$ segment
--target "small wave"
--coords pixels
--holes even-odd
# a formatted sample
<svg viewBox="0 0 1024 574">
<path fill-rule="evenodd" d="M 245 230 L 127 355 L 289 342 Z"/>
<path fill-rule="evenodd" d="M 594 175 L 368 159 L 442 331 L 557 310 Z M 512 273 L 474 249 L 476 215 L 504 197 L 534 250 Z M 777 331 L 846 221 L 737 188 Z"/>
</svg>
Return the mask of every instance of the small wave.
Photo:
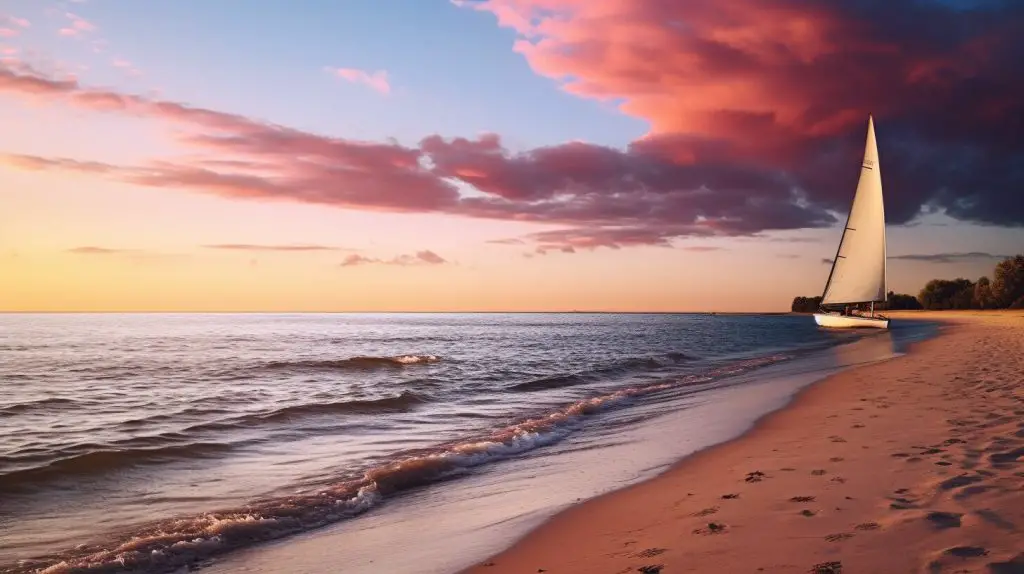
<svg viewBox="0 0 1024 574">
<path fill-rule="evenodd" d="M 272 411 L 261 413 L 255 413 L 213 424 L 229 425 L 235 427 L 264 422 L 295 418 L 307 415 L 356 413 L 367 414 L 405 412 L 417 405 L 429 402 L 430 398 L 426 395 L 405 391 L 396 396 L 373 399 L 302 404 L 286 406 Z"/>
<path fill-rule="evenodd" d="M 0 458 L 0 466 L 14 469 L 0 475 L 0 491 L 21 489 L 59 478 L 91 476 L 134 466 L 186 459 L 205 458 L 236 447 L 240 444 L 209 439 L 221 431 L 243 428 L 315 415 L 342 414 L 372 414 L 408 412 L 416 406 L 431 401 L 427 395 L 406 391 L 396 396 L 368 399 L 291 405 L 268 411 L 246 414 L 218 421 L 200 423 L 172 432 L 137 437 L 108 443 L 80 444 L 66 447 L 59 450 L 30 450 L 16 451 Z M 187 409 L 196 413 L 207 414 L 227 411 Z M 169 417 L 159 415 L 152 420 L 163 421 Z M 148 419 L 137 419 L 126 423 L 138 423 Z"/>
<path fill-rule="evenodd" d="M 133 441 L 141 444 L 133 447 L 127 445 L 85 445 L 56 454 L 60 457 L 54 460 L 52 453 L 47 453 L 46 460 L 35 466 L 29 466 L 40 457 L 31 455 L 19 457 L 0 458 L 4 464 L 21 464 L 23 468 L 0 475 L 0 492 L 38 485 L 42 482 L 59 478 L 91 476 L 133 466 L 186 458 L 205 458 L 233 448 L 231 443 L 219 442 L 166 444 L 157 446 L 143 446 L 141 441 Z M 147 442 L 158 442 L 155 436 Z"/>
<path fill-rule="evenodd" d="M 76 401 L 70 399 L 57 397 L 51 397 L 47 398 L 39 399 L 4 406 L 0 406 L 0 417 L 9 416 L 13 416 L 20 413 L 53 408 L 58 409 L 75 405 Z"/>
<path fill-rule="evenodd" d="M 620 375 L 632 373 L 656 371 L 693 360 L 691 356 L 678 352 L 671 352 L 663 355 L 643 357 L 634 357 L 616 361 L 608 365 L 577 373 L 553 375 L 514 384 L 506 389 L 515 392 L 533 392 L 575 386 L 595 381 L 604 376 Z"/>
<path fill-rule="evenodd" d="M 516 384 L 510 387 L 509 390 L 520 392 L 529 392 L 559 388 L 578 385 L 589 381 L 590 379 L 584 376 L 577 374 L 572 374 L 568 375 L 560 375 L 540 378 Z"/>
<path fill-rule="evenodd" d="M 402 367 L 411 365 L 435 363 L 442 361 L 440 357 L 433 355 L 398 355 L 388 357 L 360 356 L 336 360 L 313 360 L 275 361 L 267 363 L 262 367 L 273 370 L 280 369 L 332 370 L 355 369 L 369 369 L 385 367 Z"/>
</svg>

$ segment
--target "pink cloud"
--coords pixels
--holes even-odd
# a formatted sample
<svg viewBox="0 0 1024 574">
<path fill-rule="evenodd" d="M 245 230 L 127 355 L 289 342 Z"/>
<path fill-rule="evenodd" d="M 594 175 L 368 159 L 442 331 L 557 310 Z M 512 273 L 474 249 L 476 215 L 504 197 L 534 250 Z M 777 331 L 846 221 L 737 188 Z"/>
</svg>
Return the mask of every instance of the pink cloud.
<svg viewBox="0 0 1024 574">
<path fill-rule="evenodd" d="M 0 25 L 3 25 L 5 30 L 11 33 L 11 36 L 16 35 L 20 32 L 16 28 L 27 28 L 31 26 L 30 20 L 13 16 L 0 15 Z M 1 37 L 4 34 L 0 34 Z"/>
<path fill-rule="evenodd" d="M 130 76 L 136 77 L 141 75 L 141 71 L 131 62 L 122 58 L 115 58 L 111 63 L 112 66 L 123 71 L 126 74 Z"/>
<path fill-rule="evenodd" d="M 347 267 L 371 264 L 378 264 L 404 266 L 419 265 L 437 265 L 446 264 L 447 260 L 430 250 L 425 250 L 410 254 L 402 254 L 386 260 L 368 257 L 356 254 L 348 255 L 339 266 Z"/>
<path fill-rule="evenodd" d="M 1024 186 L 1018 160 L 1024 153 L 1017 120 L 1024 115 L 1024 78 L 1015 72 L 1024 41 L 1024 10 L 993 8 L 951 11 L 932 3 L 895 4 L 884 22 L 858 3 L 834 0 L 692 1 L 636 0 L 495 0 L 478 4 L 521 35 L 516 46 L 533 68 L 579 96 L 621 102 L 623 111 L 649 121 L 651 133 L 620 149 L 576 141 L 513 152 L 496 133 L 467 138 L 430 135 L 413 145 L 329 137 L 161 98 L 93 89 L 72 80 L 53 78 L 24 67 L 0 66 L 0 91 L 96 111 L 173 123 L 190 155 L 130 165 L 8 154 L 0 160 L 22 168 L 84 172 L 127 183 L 241 199 L 290 201 L 372 211 L 431 213 L 544 224 L 550 229 L 519 238 L 542 252 L 673 245 L 680 237 L 753 236 L 765 232 L 832 225 L 849 206 L 852 182 L 863 147 L 867 113 L 874 110 L 886 164 L 886 184 L 900 191 L 887 197 L 887 215 L 894 224 L 910 221 L 925 207 L 965 220 L 1002 225 L 1024 225 L 1024 207 L 1014 194 Z"/>
<path fill-rule="evenodd" d="M 70 24 L 57 30 L 59 35 L 67 37 L 78 37 L 85 33 L 95 32 L 96 26 L 87 20 L 71 12 L 65 12 L 64 17 L 70 20 Z"/>
<path fill-rule="evenodd" d="M 77 30 L 88 32 L 96 29 L 95 25 L 81 17 L 69 12 L 65 13 L 65 15 L 72 23 L 72 27 Z"/>
<path fill-rule="evenodd" d="M 19 35 L 21 33 L 17 30 L 12 28 L 0 28 L 0 38 L 11 38 Z"/>
<path fill-rule="evenodd" d="M 350 82 L 365 85 L 382 94 L 389 94 L 391 90 L 387 71 L 380 70 L 371 72 L 352 68 L 338 68 L 328 67 L 324 70 L 335 76 Z"/>
</svg>

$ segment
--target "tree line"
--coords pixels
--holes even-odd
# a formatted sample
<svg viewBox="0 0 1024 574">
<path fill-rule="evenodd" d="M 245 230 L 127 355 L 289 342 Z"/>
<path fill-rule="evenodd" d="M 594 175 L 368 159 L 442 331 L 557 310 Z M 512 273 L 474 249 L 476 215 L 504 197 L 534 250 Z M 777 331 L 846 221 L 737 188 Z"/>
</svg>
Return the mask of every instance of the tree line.
<svg viewBox="0 0 1024 574">
<path fill-rule="evenodd" d="M 934 279 L 928 282 L 916 297 L 906 294 L 896 294 L 890 290 L 887 302 L 875 304 L 875 310 L 896 310 L 917 309 L 936 310 L 959 309 L 1024 309 L 1024 255 L 1017 255 L 1003 260 L 995 266 L 992 279 L 981 277 L 976 282 L 963 278 L 950 280 L 942 279 Z M 822 297 L 794 297 L 791 308 L 792 312 L 811 313 L 818 311 Z"/>
</svg>

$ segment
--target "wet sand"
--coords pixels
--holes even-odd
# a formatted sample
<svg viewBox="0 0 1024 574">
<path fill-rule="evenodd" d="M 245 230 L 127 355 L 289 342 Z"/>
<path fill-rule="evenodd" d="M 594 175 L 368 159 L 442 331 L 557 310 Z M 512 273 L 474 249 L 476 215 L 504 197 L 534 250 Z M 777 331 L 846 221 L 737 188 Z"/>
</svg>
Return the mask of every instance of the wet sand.
<svg viewBox="0 0 1024 574">
<path fill-rule="evenodd" d="M 767 416 L 743 437 L 692 456 L 657 478 L 572 507 L 541 526 L 508 550 L 468 570 L 476 574 L 522 573 L 733 572 L 986 572 L 1004 574 L 1024 571 L 1024 311 L 989 312 L 893 313 L 894 319 L 930 319 L 944 322 L 943 335 L 916 345 L 903 357 L 841 373 L 803 391 L 789 407 Z"/>
</svg>

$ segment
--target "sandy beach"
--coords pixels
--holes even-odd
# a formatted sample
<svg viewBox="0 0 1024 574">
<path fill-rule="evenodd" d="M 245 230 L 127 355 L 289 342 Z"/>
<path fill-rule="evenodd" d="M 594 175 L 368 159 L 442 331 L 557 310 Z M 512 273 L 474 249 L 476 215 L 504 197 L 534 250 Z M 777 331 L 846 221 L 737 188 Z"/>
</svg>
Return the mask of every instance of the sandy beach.
<svg viewBox="0 0 1024 574">
<path fill-rule="evenodd" d="M 989 312 L 893 313 L 895 319 L 932 319 L 944 323 L 941 336 L 918 344 L 902 357 L 841 373 L 803 391 L 787 408 L 767 416 L 741 438 L 694 455 L 654 479 L 578 505 L 553 518 L 508 549 L 468 570 L 480 574 L 540 572 L 562 573 L 691 572 L 1024 572 L 1024 381 L 1024 311 Z"/>
</svg>

